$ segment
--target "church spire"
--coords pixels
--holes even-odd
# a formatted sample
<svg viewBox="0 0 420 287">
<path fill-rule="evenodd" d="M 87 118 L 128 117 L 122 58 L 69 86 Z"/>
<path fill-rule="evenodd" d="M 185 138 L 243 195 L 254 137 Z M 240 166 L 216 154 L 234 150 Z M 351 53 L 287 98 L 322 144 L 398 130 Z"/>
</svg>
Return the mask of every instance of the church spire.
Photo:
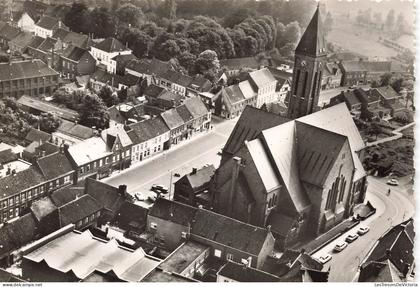
<svg viewBox="0 0 420 287">
<path fill-rule="evenodd" d="M 314 15 L 311 20 L 304 33 L 295 51 L 296 54 L 301 54 L 310 56 L 315 57 L 326 55 L 327 49 L 326 51 L 326 46 L 323 32 L 322 27 L 322 22 L 320 17 L 319 8 L 319 1 L 318 5 Z"/>
</svg>

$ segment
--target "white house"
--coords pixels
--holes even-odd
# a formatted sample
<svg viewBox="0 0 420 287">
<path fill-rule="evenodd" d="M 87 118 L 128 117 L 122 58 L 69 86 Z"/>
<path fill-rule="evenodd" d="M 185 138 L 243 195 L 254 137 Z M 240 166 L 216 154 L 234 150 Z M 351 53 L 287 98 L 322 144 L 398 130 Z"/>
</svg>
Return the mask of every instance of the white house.
<svg viewBox="0 0 420 287">
<path fill-rule="evenodd" d="M 91 47 L 91 53 L 95 59 L 97 66 L 104 66 L 107 72 L 115 74 L 116 72 L 116 62 L 111 59 L 119 55 L 127 55 L 132 53 L 132 51 L 126 47 L 119 41 L 115 38 L 109 37 L 95 45 Z"/>
<path fill-rule="evenodd" d="M 249 73 L 248 79 L 257 95 L 257 100 L 256 107 L 259 108 L 264 104 L 274 103 L 279 101 L 278 94 L 276 93 L 276 89 L 277 81 L 272 74 L 267 68 L 265 68 Z"/>
<path fill-rule="evenodd" d="M 14 20 L 17 24 L 17 27 L 25 31 L 33 33 L 35 32 L 35 21 L 27 12 L 23 12 L 18 19 L 14 19 Z"/>
<path fill-rule="evenodd" d="M 48 16 L 43 16 L 35 25 L 35 29 L 34 31 L 35 35 L 43 38 L 52 37 L 56 30 L 60 28 L 62 28 L 68 30 L 68 27 L 63 24 L 62 21 L 56 18 Z"/>
<path fill-rule="evenodd" d="M 143 160 L 163 151 L 165 149 L 167 149 L 167 143 L 170 137 L 170 130 L 160 116 L 151 119 L 129 125 L 131 130 L 127 132 L 133 142 L 132 151 L 132 164 Z"/>
</svg>

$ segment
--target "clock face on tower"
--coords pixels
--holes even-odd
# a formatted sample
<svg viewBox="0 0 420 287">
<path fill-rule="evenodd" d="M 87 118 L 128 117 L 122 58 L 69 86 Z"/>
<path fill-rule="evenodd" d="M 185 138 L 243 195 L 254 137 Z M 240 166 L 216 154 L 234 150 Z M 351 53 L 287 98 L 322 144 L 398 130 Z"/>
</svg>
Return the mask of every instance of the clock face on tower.
<svg viewBox="0 0 420 287">
<path fill-rule="evenodd" d="M 304 60 L 301 61 L 301 66 L 304 67 L 306 66 L 306 61 Z"/>
</svg>

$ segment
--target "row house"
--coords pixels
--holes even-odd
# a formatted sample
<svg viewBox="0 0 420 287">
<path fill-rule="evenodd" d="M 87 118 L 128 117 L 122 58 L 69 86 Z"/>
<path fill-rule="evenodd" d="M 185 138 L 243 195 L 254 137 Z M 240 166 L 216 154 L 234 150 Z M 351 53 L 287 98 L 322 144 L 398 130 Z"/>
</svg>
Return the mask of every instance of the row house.
<svg viewBox="0 0 420 287">
<path fill-rule="evenodd" d="M 40 60 L 36 59 L 31 61 L 20 61 L 0 64 L 0 96 L 3 97 L 11 96 L 16 97 L 20 96 L 24 94 L 31 95 L 50 94 L 57 88 L 58 82 L 58 73 L 49 67 Z"/>
<path fill-rule="evenodd" d="M 62 149 L 60 151 L 44 157 L 37 159 L 36 164 L 25 170 L 2 178 L 0 180 L 0 186 L 2 186 L 2 194 L 0 200 L 0 220 L 4 222 L 19 216 L 33 201 L 48 195 L 55 190 L 74 183 L 74 170 L 70 162 Z"/>
<path fill-rule="evenodd" d="M 359 60 L 361 61 L 344 61 L 339 64 L 339 66 L 342 72 L 342 77 L 341 86 L 356 85 L 362 85 L 374 83 L 379 83 L 383 74 L 388 73 L 392 74 L 393 77 L 400 77 L 406 73 L 406 69 L 402 65 L 392 61 L 378 62 L 373 62 L 365 61 Z"/>
<path fill-rule="evenodd" d="M 115 74 L 116 72 L 116 68 L 115 63 L 112 59 L 118 55 L 124 55 L 131 54 L 132 51 L 115 38 L 109 37 L 98 43 L 92 46 L 91 47 L 91 53 L 95 59 L 98 66 L 103 66 L 106 71 L 110 73 Z"/>
<path fill-rule="evenodd" d="M 247 105 L 255 107 L 257 104 L 257 96 L 249 81 L 248 80 L 238 83 L 240 84 L 232 85 L 227 87 L 223 87 L 220 91 L 217 96 L 217 100 L 215 104 L 215 113 L 220 116 L 224 118 L 231 119 L 238 117 L 242 112 Z"/>
<path fill-rule="evenodd" d="M 66 148 L 67 153 L 72 162 L 75 169 L 75 182 L 79 182 L 88 177 L 101 179 L 110 175 L 111 173 L 111 165 L 116 163 L 120 160 L 107 147 L 106 143 L 99 137 L 93 137 L 81 142 Z"/>
<path fill-rule="evenodd" d="M 198 95 L 206 106 L 209 111 L 213 114 L 215 113 L 215 108 L 217 100 L 219 95 L 209 92 L 202 92 L 198 94 Z"/>
<path fill-rule="evenodd" d="M 77 76 L 90 75 L 94 73 L 96 64 L 96 61 L 93 57 L 88 50 L 71 45 L 69 45 L 63 52 L 60 56 L 59 69 L 61 76 L 70 79 L 75 79 Z"/>
<path fill-rule="evenodd" d="M 101 132 L 101 136 L 103 140 L 106 144 L 108 149 L 113 153 L 116 158 L 117 162 L 111 165 L 111 170 L 121 170 L 127 168 L 131 165 L 131 151 L 133 143 L 130 137 L 125 130 L 123 125 L 114 125 L 106 129 Z"/>
<path fill-rule="evenodd" d="M 165 123 L 162 118 L 158 116 L 150 119 L 131 124 L 128 127 L 128 134 L 133 142 L 131 154 L 131 162 L 136 163 L 160 153 L 169 148 L 170 131 Z"/>
<path fill-rule="evenodd" d="M 285 103 L 289 93 L 290 93 L 291 89 L 292 78 L 292 74 L 276 68 L 268 67 L 269 70 L 273 76 L 277 81 L 276 89 L 276 93 L 279 100 L 281 102 Z"/>
<path fill-rule="evenodd" d="M 170 70 L 169 70 L 164 73 L 159 75 L 158 74 L 159 80 L 159 85 L 169 90 L 182 96 L 186 96 L 187 94 L 187 87 L 192 83 L 193 79 L 189 76 L 176 71 Z"/>
<path fill-rule="evenodd" d="M 27 53 L 36 59 L 40 59 L 49 66 L 55 69 L 59 69 L 60 55 L 64 50 L 63 42 L 59 39 L 48 37 L 46 39 L 36 36 L 36 39 L 28 45 Z"/>
<path fill-rule="evenodd" d="M 210 129 L 211 118 L 211 114 L 199 97 L 193 97 L 195 98 L 186 99 L 183 104 L 175 108 L 165 111 L 161 115 L 165 123 L 170 129 L 170 145 L 175 144 L 183 140 L 190 138 L 194 133 L 206 131 Z"/>
<path fill-rule="evenodd" d="M 160 75 L 166 72 L 171 69 L 171 65 L 169 62 L 165 62 L 154 58 L 152 59 L 148 59 L 132 60 L 128 62 L 125 68 L 125 73 L 135 76 L 139 78 L 146 78 L 147 85 L 154 84 L 158 85 L 159 83 L 157 79 L 156 80 L 156 75 Z"/>
<path fill-rule="evenodd" d="M 257 268 L 261 268 L 268 256 L 273 251 L 275 240 L 269 229 L 261 228 L 200 208 L 198 208 L 162 198 L 158 198 L 149 211 L 147 219 L 147 231 L 152 234 L 151 240 L 156 244 L 167 250 L 172 251 L 185 241 L 190 242 L 194 242 L 209 248 L 206 257 L 210 257 L 223 264 L 229 260 L 248 265 Z M 201 251 L 196 255 L 202 255 Z"/>
<path fill-rule="evenodd" d="M 25 53 L 28 47 L 32 42 L 34 38 L 34 36 L 29 32 L 21 32 L 21 33 L 16 36 L 16 37 L 9 41 L 8 46 L 9 44 L 10 53 L 13 54 L 21 55 L 21 54 Z"/>
<path fill-rule="evenodd" d="M 60 28 L 67 29 L 68 31 L 68 27 L 63 24 L 61 20 L 54 17 L 48 16 L 44 15 L 46 16 L 41 17 L 37 23 L 36 22 L 34 31 L 35 35 L 43 38 L 52 37 L 56 30 Z"/>
<path fill-rule="evenodd" d="M 276 89 L 277 81 L 271 73 L 268 68 L 264 68 L 259 70 L 255 71 L 249 73 L 248 77 L 248 81 L 249 81 L 253 89 L 257 93 L 257 98 L 256 107 L 259 108 L 263 105 L 273 103 L 280 101 L 276 94 Z"/>
</svg>

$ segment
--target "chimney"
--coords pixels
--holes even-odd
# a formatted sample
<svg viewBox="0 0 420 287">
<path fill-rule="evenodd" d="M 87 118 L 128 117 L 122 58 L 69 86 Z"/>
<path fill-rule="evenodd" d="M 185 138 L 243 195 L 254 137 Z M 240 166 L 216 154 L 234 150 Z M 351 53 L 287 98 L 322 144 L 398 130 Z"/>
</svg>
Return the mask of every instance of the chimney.
<svg viewBox="0 0 420 287">
<path fill-rule="evenodd" d="M 60 155 L 61 154 L 65 153 L 64 152 L 64 144 L 61 144 L 59 148 Z"/>
<path fill-rule="evenodd" d="M 45 150 L 42 150 L 41 153 L 41 157 L 45 157 L 46 153 Z"/>
<path fill-rule="evenodd" d="M 189 174 L 193 175 L 197 173 L 197 168 L 192 168 L 192 172 Z"/>
<path fill-rule="evenodd" d="M 240 157 L 235 156 L 234 158 L 233 156 L 234 164 L 232 171 L 232 174 L 230 190 L 229 197 L 228 207 L 229 211 L 228 213 L 232 218 L 233 208 L 233 204 L 235 197 L 236 193 L 237 183 L 239 173 L 241 165 L 241 161 L 242 161 Z"/>
<path fill-rule="evenodd" d="M 121 196 L 125 196 L 127 189 L 127 185 L 119 185 L 118 190 L 118 192 Z"/>
</svg>

